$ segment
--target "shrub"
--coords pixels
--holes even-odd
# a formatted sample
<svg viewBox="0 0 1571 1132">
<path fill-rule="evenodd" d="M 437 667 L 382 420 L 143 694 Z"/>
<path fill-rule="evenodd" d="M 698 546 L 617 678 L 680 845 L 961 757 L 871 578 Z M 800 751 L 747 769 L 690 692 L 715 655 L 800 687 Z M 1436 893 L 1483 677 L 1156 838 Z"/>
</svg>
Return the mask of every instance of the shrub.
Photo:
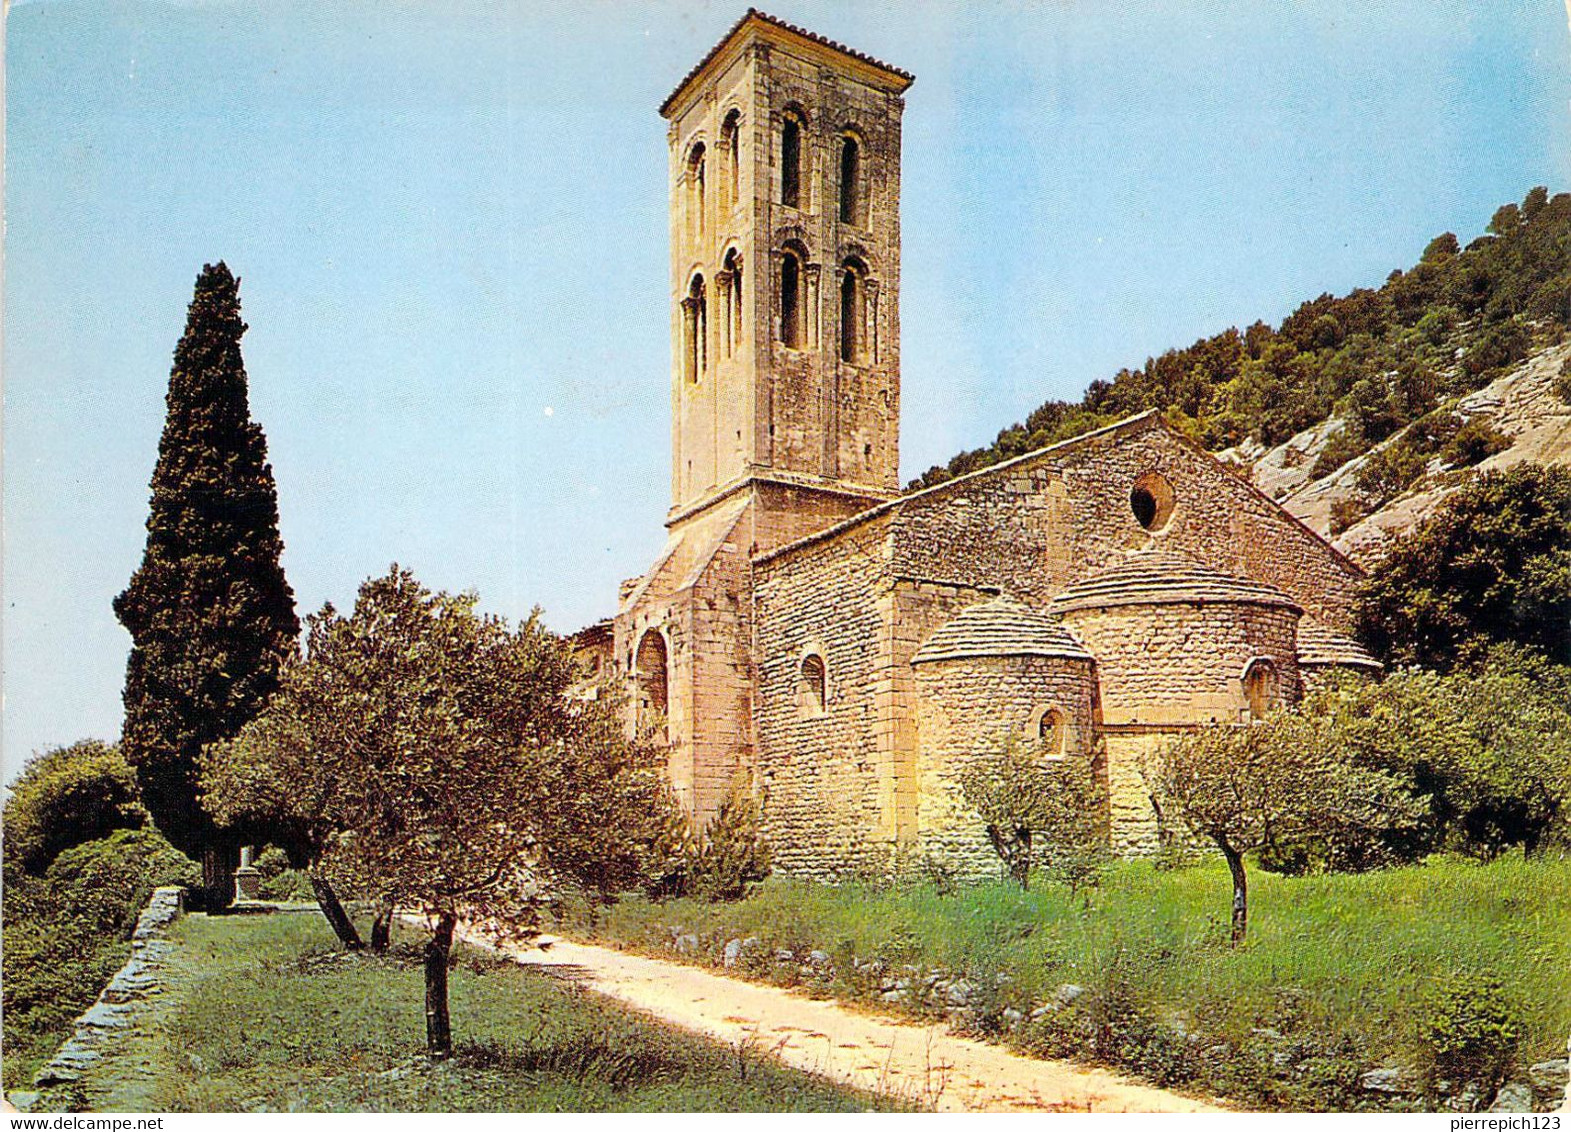
<svg viewBox="0 0 1571 1132">
<path fill-rule="evenodd" d="M 1571 358 L 1568 358 L 1562 365 L 1559 372 L 1554 381 L 1552 388 L 1556 396 L 1567 405 L 1571 405 Z"/>
<path fill-rule="evenodd" d="M 1310 479 L 1317 480 L 1331 474 L 1351 460 L 1363 455 L 1370 448 L 1370 442 L 1361 435 L 1356 428 L 1346 426 L 1329 436 L 1310 471 Z"/>
<path fill-rule="evenodd" d="M 657 900 L 699 895 L 716 902 L 742 899 L 750 885 L 766 879 L 770 870 L 770 849 L 762 834 L 757 803 L 749 790 L 739 786 L 732 791 L 700 836 L 694 832 L 692 819 L 674 798 L 669 801 L 664 822 L 653 847 L 651 879 L 645 886 L 646 895 Z"/>
<path fill-rule="evenodd" d="M 255 858 L 254 865 L 261 877 L 259 892 L 261 899 L 275 901 L 307 901 L 316 898 L 307 872 L 290 867 L 286 853 L 276 846 L 269 846 Z"/>
<path fill-rule="evenodd" d="M 1441 345 L 1456 326 L 1458 312 L 1453 307 L 1441 306 L 1433 309 L 1421 317 L 1416 325 L 1417 332 L 1432 345 Z"/>
<path fill-rule="evenodd" d="M 27 763 L 4 808 L 5 859 L 9 871 L 18 868 L 40 876 L 63 850 L 105 837 L 115 829 L 142 827 L 147 816 L 140 803 L 134 775 L 117 748 L 93 739 L 40 753 Z"/>
<path fill-rule="evenodd" d="M 766 878 L 770 871 L 770 849 L 762 833 L 759 808 L 750 790 L 735 788 L 706 827 L 702 846 L 697 855 L 695 874 L 696 889 L 714 901 L 731 901 L 741 899 L 749 886 Z"/>
<path fill-rule="evenodd" d="M 1378 684 L 1350 685 L 1315 694 L 1302 707 L 1302 717 L 1320 749 L 1334 753 L 1351 765 L 1383 770 L 1403 781 L 1409 794 L 1422 801 L 1429 815 L 1421 825 L 1379 839 L 1375 844 L 1343 843 L 1368 862 L 1379 864 L 1383 855 L 1407 860 L 1444 846 L 1487 861 L 1518 845 L 1529 855 L 1544 845 L 1571 808 L 1571 674 L 1526 650 L 1497 649 L 1479 671 L 1441 674 L 1414 669 L 1398 670 Z M 1268 732 L 1297 725 L 1286 717 L 1264 725 Z M 1306 866 L 1324 855 L 1310 843 Z M 1272 864 L 1292 866 L 1298 860 L 1290 855 Z M 1333 851 L 1327 864 L 1339 867 Z"/>
<path fill-rule="evenodd" d="M 1360 522 L 1371 513 L 1372 508 L 1364 498 L 1356 495 L 1333 502 L 1330 515 L 1329 532 L 1332 537 L 1336 537 Z"/>
<path fill-rule="evenodd" d="M 667 795 L 662 808 L 662 821 L 652 844 L 649 875 L 644 886 L 645 893 L 652 900 L 662 900 L 687 896 L 694 891 L 694 878 L 700 847 L 691 819 L 674 795 Z"/>
<path fill-rule="evenodd" d="M 1355 615 L 1358 634 L 1377 656 L 1393 664 L 1420 664 L 1444 671 L 1461 662 L 1473 662 L 1494 642 L 1510 642 L 1538 649 L 1561 663 L 1571 663 L 1571 469 L 1523 463 L 1507 471 L 1480 474 L 1449 497 L 1437 511 L 1396 545 L 1362 587 Z"/>
<path fill-rule="evenodd" d="M 62 851 L 41 878 L 22 874 L 6 881 L 3 970 L 6 1086 L 15 1088 L 65 1035 L 73 1018 L 89 1005 L 126 956 L 126 940 L 153 888 L 167 884 L 195 884 L 200 871 L 153 829 L 119 830 L 107 837 Z"/>
<path fill-rule="evenodd" d="M 1490 1103 L 1512 1067 L 1523 1027 L 1501 981 L 1492 975 L 1466 971 L 1453 976 L 1447 983 L 1429 992 L 1421 1016 L 1420 1051 L 1426 1087 L 1433 1097 L 1447 1084 L 1454 1093 L 1470 1082 L 1481 1087 L 1483 1105 Z"/>
<path fill-rule="evenodd" d="M 50 866 L 43 879 L 57 912 L 70 917 L 85 931 L 118 938 L 126 937 L 155 887 L 167 885 L 195 886 L 200 880 L 199 868 L 188 858 L 176 850 L 155 829 L 117 830 L 108 837 L 65 850 Z"/>
<path fill-rule="evenodd" d="M 1512 446 L 1511 438 L 1496 428 L 1487 420 L 1476 418 L 1465 423 L 1440 450 L 1441 459 L 1450 467 L 1471 467 Z"/>
<path fill-rule="evenodd" d="M 1354 482 L 1376 507 L 1404 491 L 1424 473 L 1428 458 L 1418 447 L 1398 440 L 1373 453 L 1358 470 Z"/>
<path fill-rule="evenodd" d="M 1491 327 L 1464 356 L 1461 363 L 1463 371 L 1479 382 L 1495 371 L 1503 369 L 1526 357 L 1531 347 L 1530 335 L 1525 327 L 1516 321 L 1507 321 Z"/>
<path fill-rule="evenodd" d="M 1026 889 L 1032 867 L 1039 867 L 1074 892 L 1098 884 L 1107 856 L 1104 831 L 1096 815 L 1102 812 L 1102 786 L 1092 768 L 1092 760 L 1081 757 L 1047 758 L 1041 749 L 1012 741 L 999 752 L 976 758 L 963 769 L 959 781 L 966 802 L 983 821 L 989 840 L 1012 879 Z"/>
</svg>

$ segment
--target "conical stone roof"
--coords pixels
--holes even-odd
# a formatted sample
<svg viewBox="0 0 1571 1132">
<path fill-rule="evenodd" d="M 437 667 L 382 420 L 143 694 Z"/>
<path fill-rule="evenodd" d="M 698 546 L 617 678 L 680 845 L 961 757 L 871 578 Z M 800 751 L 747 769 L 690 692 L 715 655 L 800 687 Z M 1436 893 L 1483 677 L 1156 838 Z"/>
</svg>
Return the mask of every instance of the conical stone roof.
<svg viewBox="0 0 1571 1132">
<path fill-rule="evenodd" d="M 1148 549 L 1131 552 L 1121 562 L 1067 588 L 1055 597 L 1049 609 L 1056 613 L 1117 606 L 1187 604 L 1246 604 L 1285 607 L 1301 613 L 1301 608 L 1286 594 L 1270 584 L 1222 573 L 1179 554 Z"/>
<path fill-rule="evenodd" d="M 1300 666 L 1338 666 L 1380 671 L 1384 666 L 1354 641 L 1316 623 L 1306 620 L 1299 623 L 1297 634 L 1297 659 Z"/>
<path fill-rule="evenodd" d="M 969 607 L 939 629 L 925 642 L 912 659 L 913 664 L 977 657 L 1043 656 L 1091 662 L 1095 659 L 1061 623 L 1009 597 L 1002 596 Z"/>
</svg>

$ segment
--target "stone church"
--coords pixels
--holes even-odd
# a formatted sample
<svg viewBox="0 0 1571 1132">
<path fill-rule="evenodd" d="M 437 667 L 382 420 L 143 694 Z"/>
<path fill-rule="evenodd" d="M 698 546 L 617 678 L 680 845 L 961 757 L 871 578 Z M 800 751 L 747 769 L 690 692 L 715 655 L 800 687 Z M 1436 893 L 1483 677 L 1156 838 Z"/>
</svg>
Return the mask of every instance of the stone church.
<svg viewBox="0 0 1571 1132">
<path fill-rule="evenodd" d="M 1358 568 L 1291 515 L 1150 412 L 911 495 L 899 491 L 901 117 L 912 74 L 751 9 L 667 97 L 671 271 L 671 502 L 664 548 L 645 574 L 622 585 L 615 615 L 573 638 L 597 678 L 625 689 L 629 728 L 651 728 L 668 743 L 672 787 L 701 824 L 737 786 L 755 791 L 779 871 L 822 877 L 928 855 L 964 873 L 997 870 L 979 821 L 962 800 L 955 776 L 964 761 L 1020 735 L 1048 758 L 1089 759 L 1108 786 L 1107 826 L 1115 849 L 1136 854 L 1156 845 L 1159 823 L 1138 769 L 1146 755 L 1197 724 L 1256 718 L 1336 668 L 1369 673 L 1379 666 L 1345 635 Z"/>
</svg>

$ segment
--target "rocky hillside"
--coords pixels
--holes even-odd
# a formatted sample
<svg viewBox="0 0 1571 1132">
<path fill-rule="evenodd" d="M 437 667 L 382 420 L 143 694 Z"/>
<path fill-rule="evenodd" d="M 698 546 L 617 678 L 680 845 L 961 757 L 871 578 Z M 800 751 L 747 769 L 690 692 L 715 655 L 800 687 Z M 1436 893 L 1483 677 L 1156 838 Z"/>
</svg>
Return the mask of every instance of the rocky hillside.
<svg viewBox="0 0 1571 1132">
<path fill-rule="evenodd" d="M 1571 195 L 1539 187 L 1493 213 L 1485 232 L 1463 246 L 1453 232 L 1437 235 L 1412 267 L 1392 271 L 1381 285 L 1307 300 L 1276 326 L 1259 321 L 1204 338 L 1090 384 L 1080 402 L 1047 401 L 982 448 L 962 452 L 913 481 L 912 489 L 933 485 L 1148 409 L 1160 409 L 1173 425 L 1221 456 L 1358 560 L 1372 564 L 1392 541 L 1476 471 L 1525 462 L 1570 463 L 1567 415 L 1571 398 L 1571 275 Z"/>
<path fill-rule="evenodd" d="M 1563 368 L 1571 364 L 1571 342 L 1542 350 L 1481 389 L 1461 397 L 1445 410 L 1453 434 L 1472 424 L 1471 435 L 1495 438 L 1481 449 L 1423 453 L 1423 441 L 1434 447 L 1433 437 L 1415 438 L 1425 422 L 1414 422 L 1365 452 L 1325 472 L 1324 453 L 1348 424 L 1343 417 L 1332 416 L 1271 448 L 1250 441 L 1219 453 L 1223 458 L 1246 468 L 1253 482 L 1366 568 L 1377 562 L 1390 542 L 1427 516 L 1442 500 L 1475 473 L 1508 468 L 1522 462 L 1571 465 L 1571 405 L 1556 388 Z M 1423 462 L 1415 479 L 1386 499 L 1370 498 L 1371 463 L 1400 463 L 1392 454 L 1416 449 Z M 1469 467 L 1456 462 L 1478 454 L 1483 458 Z"/>
</svg>

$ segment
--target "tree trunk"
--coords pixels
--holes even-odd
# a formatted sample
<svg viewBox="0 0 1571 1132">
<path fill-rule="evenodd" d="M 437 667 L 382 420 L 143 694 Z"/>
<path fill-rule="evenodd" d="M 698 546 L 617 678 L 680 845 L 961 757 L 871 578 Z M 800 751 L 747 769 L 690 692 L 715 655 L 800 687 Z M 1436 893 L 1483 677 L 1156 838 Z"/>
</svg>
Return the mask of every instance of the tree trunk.
<svg viewBox="0 0 1571 1132">
<path fill-rule="evenodd" d="M 359 950 L 364 945 L 361 937 L 339 900 L 329 880 L 314 870 L 308 875 L 320 909 L 344 947 L 349 950 Z"/>
<path fill-rule="evenodd" d="M 234 875 L 236 848 L 223 840 L 214 840 L 203 846 L 201 855 L 202 875 L 202 901 L 204 910 L 210 914 L 220 913 L 230 906 L 234 899 Z"/>
<path fill-rule="evenodd" d="M 1226 843 L 1219 843 L 1226 859 L 1233 879 L 1233 893 L 1231 913 L 1231 945 L 1238 946 L 1244 941 L 1247 924 L 1247 884 L 1242 855 Z"/>
<path fill-rule="evenodd" d="M 446 1059 L 452 1055 L 452 1043 L 448 997 L 448 968 L 457 916 L 451 911 L 442 913 L 425 949 L 424 962 L 428 1055 L 433 1059 Z"/>
<path fill-rule="evenodd" d="M 378 907 L 371 931 L 370 947 L 375 952 L 381 953 L 387 951 L 390 944 L 391 923 L 395 908 L 394 894 L 388 893 L 383 898 Z"/>
</svg>

